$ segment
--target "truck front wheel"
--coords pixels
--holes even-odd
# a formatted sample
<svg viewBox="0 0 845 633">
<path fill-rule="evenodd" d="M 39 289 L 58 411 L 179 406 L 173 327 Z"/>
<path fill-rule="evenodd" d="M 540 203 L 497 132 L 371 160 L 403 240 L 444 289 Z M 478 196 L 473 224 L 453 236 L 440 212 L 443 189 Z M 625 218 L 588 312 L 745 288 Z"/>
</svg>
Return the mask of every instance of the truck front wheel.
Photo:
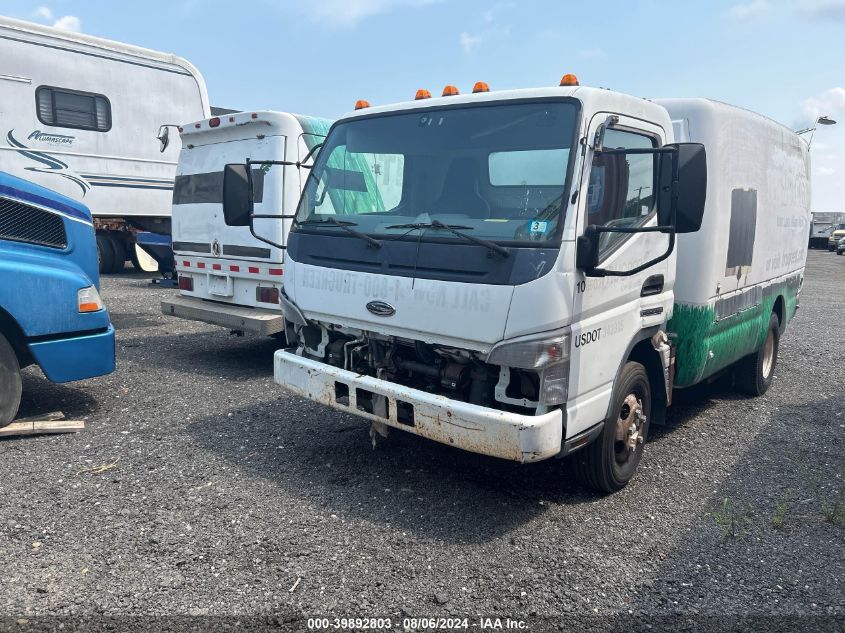
<svg viewBox="0 0 845 633">
<path fill-rule="evenodd" d="M 761 396 L 767 391 L 772 382 L 777 363 L 779 345 L 780 323 L 776 314 L 772 313 L 770 317 L 766 338 L 762 346 L 754 353 L 746 357 L 738 362 L 735 371 L 735 381 L 738 388 L 745 393 L 752 396 Z"/>
<path fill-rule="evenodd" d="M 626 362 L 614 391 L 610 416 L 605 422 L 601 435 L 590 445 L 573 455 L 576 474 L 582 483 L 597 490 L 608 493 L 615 492 L 625 487 L 635 473 L 642 455 L 651 413 L 651 390 L 647 372 L 642 364 L 635 362 Z"/>
<path fill-rule="evenodd" d="M 19 365 L 16 354 L 4 336 L 0 333 L 0 428 L 9 424 L 14 418 L 18 410 L 22 389 L 22 385 Z"/>
</svg>

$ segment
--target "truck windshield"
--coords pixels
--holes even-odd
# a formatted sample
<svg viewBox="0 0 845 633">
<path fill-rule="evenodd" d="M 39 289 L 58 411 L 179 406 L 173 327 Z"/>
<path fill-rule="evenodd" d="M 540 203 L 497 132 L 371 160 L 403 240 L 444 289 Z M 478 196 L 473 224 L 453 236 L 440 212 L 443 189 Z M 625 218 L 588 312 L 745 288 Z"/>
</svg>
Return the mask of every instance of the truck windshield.
<svg viewBox="0 0 845 633">
<path fill-rule="evenodd" d="M 428 230 L 433 221 L 453 226 L 475 238 L 508 243 L 542 243 L 557 238 L 578 108 L 573 102 L 524 102 L 508 104 L 430 108 L 354 119 L 337 125 L 330 133 L 318 157 L 299 204 L 294 230 L 343 234 L 336 223 L 319 221 L 335 217 L 354 222 L 356 231 L 380 238 L 466 241 L 452 232 Z"/>
</svg>

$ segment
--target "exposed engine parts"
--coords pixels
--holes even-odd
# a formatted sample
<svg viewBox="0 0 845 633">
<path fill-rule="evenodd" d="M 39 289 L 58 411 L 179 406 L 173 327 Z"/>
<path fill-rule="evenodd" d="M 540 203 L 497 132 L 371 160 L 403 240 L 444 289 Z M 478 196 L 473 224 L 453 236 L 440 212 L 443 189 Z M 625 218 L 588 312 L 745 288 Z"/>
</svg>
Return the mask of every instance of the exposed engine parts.
<svg viewBox="0 0 845 633">
<path fill-rule="evenodd" d="M 296 353 L 351 371 L 482 406 L 511 410 L 537 409 L 539 379 L 537 373 L 520 370 L 510 370 L 486 363 L 482 357 L 474 352 L 355 330 L 323 326 L 312 322 L 298 330 L 296 339 L 300 343 Z"/>
</svg>

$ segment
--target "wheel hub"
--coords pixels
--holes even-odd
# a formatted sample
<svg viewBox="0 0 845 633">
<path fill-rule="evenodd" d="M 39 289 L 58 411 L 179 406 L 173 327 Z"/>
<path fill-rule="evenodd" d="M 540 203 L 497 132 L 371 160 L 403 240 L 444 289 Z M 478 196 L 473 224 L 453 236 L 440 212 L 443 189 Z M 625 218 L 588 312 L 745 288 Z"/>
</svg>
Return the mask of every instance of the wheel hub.
<svg viewBox="0 0 845 633">
<path fill-rule="evenodd" d="M 615 450 L 617 462 L 625 463 L 636 450 L 639 444 L 644 442 L 644 432 L 647 418 L 643 411 L 642 401 L 633 393 L 627 395 L 623 403 L 616 423 Z"/>
</svg>

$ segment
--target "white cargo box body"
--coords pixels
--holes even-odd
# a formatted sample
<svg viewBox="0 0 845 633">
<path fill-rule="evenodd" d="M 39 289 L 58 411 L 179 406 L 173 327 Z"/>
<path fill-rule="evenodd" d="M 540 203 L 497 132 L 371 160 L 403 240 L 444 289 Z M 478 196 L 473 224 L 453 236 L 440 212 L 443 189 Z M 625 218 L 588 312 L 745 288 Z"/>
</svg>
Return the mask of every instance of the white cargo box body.
<svg viewBox="0 0 845 633">
<path fill-rule="evenodd" d="M 707 201 L 701 231 L 678 236 L 674 319 L 670 325 L 679 335 L 678 386 L 689 385 L 722 368 L 726 362 L 735 360 L 735 345 L 753 345 L 757 340 L 747 334 L 758 326 L 762 336 L 773 308 L 779 314 L 782 326 L 793 316 L 806 260 L 810 215 L 809 155 L 806 144 L 789 129 L 761 115 L 743 109 L 707 99 L 672 99 L 656 101 L 668 110 L 673 121 L 676 141 L 704 143 L 707 154 Z M 775 305 L 777 295 L 786 298 L 783 306 Z"/>
</svg>

